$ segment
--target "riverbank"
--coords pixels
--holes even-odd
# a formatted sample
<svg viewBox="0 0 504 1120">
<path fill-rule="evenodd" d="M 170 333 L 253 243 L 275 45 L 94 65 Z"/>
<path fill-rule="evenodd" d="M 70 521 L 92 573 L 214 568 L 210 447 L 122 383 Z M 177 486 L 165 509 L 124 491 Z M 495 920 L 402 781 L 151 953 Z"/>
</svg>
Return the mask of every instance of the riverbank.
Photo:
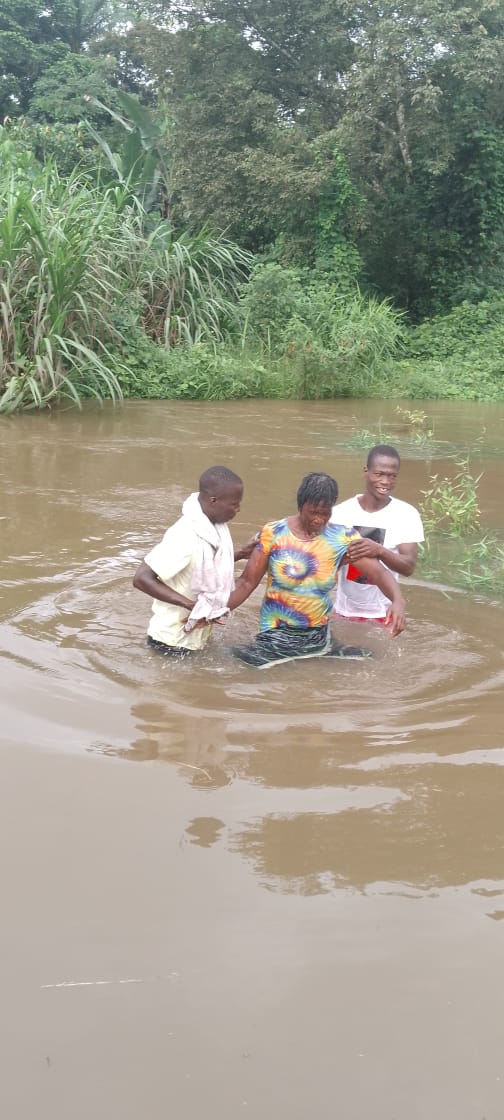
<svg viewBox="0 0 504 1120">
<path fill-rule="evenodd" d="M 116 373 L 125 398 L 152 400 L 202 400 L 215 401 L 256 399 L 313 400 L 344 399 L 382 399 L 410 401 L 445 400 L 487 403 L 504 401 L 504 366 L 501 362 L 485 365 L 484 355 L 479 357 L 479 370 L 475 368 L 471 351 L 459 358 L 400 359 L 387 361 L 375 371 L 355 366 L 344 357 L 331 355 L 314 355 L 308 352 L 273 359 L 260 349 L 244 350 L 226 344 L 208 345 L 199 344 L 190 348 L 181 346 L 172 352 L 148 347 L 139 361 L 134 353 Z"/>
<path fill-rule="evenodd" d="M 385 301 L 338 295 L 337 289 L 316 287 L 309 293 L 280 289 L 289 312 L 285 312 L 273 281 L 286 286 L 292 274 L 265 267 L 262 290 L 260 274 L 247 293 L 247 326 L 240 339 L 181 345 L 168 350 L 137 335 L 124 349 L 124 365 L 114 370 L 125 396 L 153 399 L 221 400 L 250 398 L 312 400 L 338 398 L 364 399 L 504 401 L 504 297 L 500 291 L 474 305 L 466 301 L 447 313 L 413 326 Z"/>
</svg>

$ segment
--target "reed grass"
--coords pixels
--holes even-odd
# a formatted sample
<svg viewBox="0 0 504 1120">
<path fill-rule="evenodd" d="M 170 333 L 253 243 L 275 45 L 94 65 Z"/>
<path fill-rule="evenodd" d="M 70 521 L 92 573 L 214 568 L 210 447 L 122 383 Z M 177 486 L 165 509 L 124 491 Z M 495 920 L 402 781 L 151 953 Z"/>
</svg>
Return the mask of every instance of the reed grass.
<svg viewBox="0 0 504 1120">
<path fill-rule="evenodd" d="M 124 254 L 113 198 L 106 194 L 100 197 L 76 177 L 62 182 L 56 169 L 50 165 L 32 179 L 18 179 L 14 169 L 0 177 L 0 315 L 2 325 L 0 359 L 0 412 L 10 412 L 20 408 L 40 408 L 63 395 L 79 402 L 78 384 L 84 379 L 90 395 L 120 397 L 120 387 L 112 367 L 108 347 L 114 335 L 111 307 L 121 298 L 121 276 Z"/>
<path fill-rule="evenodd" d="M 0 413 L 45 407 L 66 397 L 78 405 L 84 396 L 120 398 L 122 377 L 126 375 L 131 330 L 145 333 L 166 349 L 180 343 L 222 339 L 236 315 L 238 291 L 248 269 L 249 256 L 222 238 L 212 237 L 207 231 L 175 238 L 167 222 L 161 222 L 147 232 L 143 207 L 128 200 L 126 187 L 101 188 L 78 173 L 63 179 L 50 161 L 45 167 L 16 162 L 16 154 L 3 139 L 0 131 L 0 235 Z"/>
</svg>

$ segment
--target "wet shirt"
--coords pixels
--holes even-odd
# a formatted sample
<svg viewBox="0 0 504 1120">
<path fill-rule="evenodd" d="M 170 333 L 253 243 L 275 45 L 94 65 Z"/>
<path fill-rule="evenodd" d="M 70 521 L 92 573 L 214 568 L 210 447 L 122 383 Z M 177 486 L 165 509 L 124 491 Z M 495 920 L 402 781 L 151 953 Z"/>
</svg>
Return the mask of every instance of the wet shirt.
<svg viewBox="0 0 504 1120">
<path fill-rule="evenodd" d="M 328 622 L 333 605 L 331 596 L 337 576 L 337 572 L 345 554 L 349 541 L 360 537 L 356 530 L 337 524 L 328 524 L 320 534 L 309 540 L 301 540 L 289 528 L 287 519 L 266 524 L 260 534 L 258 547 L 268 558 L 267 585 L 260 616 L 260 631 L 277 628 L 281 624 L 293 627 L 315 627 L 324 625 Z"/>
<path fill-rule="evenodd" d="M 359 536 L 369 537 L 393 551 L 397 551 L 399 544 L 421 543 L 425 538 L 420 516 L 416 508 L 400 499 L 392 497 L 384 508 L 373 512 L 366 512 L 360 504 L 358 495 L 333 507 L 332 516 L 336 522 L 342 520 L 358 529 Z M 364 576 L 356 566 L 350 564 L 343 567 L 339 576 L 335 606 L 336 612 L 346 617 L 361 618 L 382 618 L 386 616 L 390 601 L 377 586 Z M 390 569 L 390 574 L 398 581 L 398 574 Z"/>
<path fill-rule="evenodd" d="M 190 599 L 194 598 L 192 590 L 194 567 L 199 545 L 197 534 L 187 519 L 182 517 L 167 530 L 161 542 L 154 547 L 145 557 L 145 563 L 153 570 L 160 580 L 179 594 Z M 185 632 L 184 625 L 190 612 L 187 608 L 167 603 L 154 599 L 152 603 L 152 613 L 148 629 L 149 636 L 169 646 L 196 650 L 205 647 L 211 633 L 211 625 L 193 630 L 189 633 Z"/>
</svg>

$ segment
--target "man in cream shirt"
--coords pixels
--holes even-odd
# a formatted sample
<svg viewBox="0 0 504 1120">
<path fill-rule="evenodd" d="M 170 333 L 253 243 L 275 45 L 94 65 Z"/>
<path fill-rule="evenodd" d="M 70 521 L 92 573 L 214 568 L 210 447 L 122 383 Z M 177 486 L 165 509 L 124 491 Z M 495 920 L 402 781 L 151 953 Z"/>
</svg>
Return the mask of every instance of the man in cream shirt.
<svg viewBox="0 0 504 1120">
<path fill-rule="evenodd" d="M 348 563 L 340 569 L 336 593 L 335 610 L 337 614 L 356 620 L 370 620 L 384 621 L 390 603 L 378 587 L 363 576 L 359 569 L 359 560 L 366 558 L 379 559 L 398 580 L 399 575 L 410 576 L 415 568 L 418 552 L 418 544 L 424 540 L 424 532 L 420 516 L 415 507 L 392 496 L 400 467 L 400 458 L 396 449 L 388 445 L 377 445 L 369 452 L 364 470 L 365 482 L 364 493 L 334 505 L 330 521 L 358 529 L 362 539 L 351 543 L 348 548 Z"/>
<path fill-rule="evenodd" d="M 233 471 L 219 465 L 205 471 L 199 481 L 199 491 L 189 496 L 183 504 L 181 518 L 166 531 L 161 542 L 154 547 L 140 564 L 133 579 L 133 586 L 153 598 L 152 614 L 148 629 L 148 644 L 162 653 L 183 655 L 204 648 L 210 635 L 213 621 L 223 620 L 228 611 L 227 602 L 234 585 L 233 569 L 235 560 L 247 559 L 256 541 L 234 550 L 227 523 L 239 512 L 243 493 L 243 482 Z"/>
</svg>

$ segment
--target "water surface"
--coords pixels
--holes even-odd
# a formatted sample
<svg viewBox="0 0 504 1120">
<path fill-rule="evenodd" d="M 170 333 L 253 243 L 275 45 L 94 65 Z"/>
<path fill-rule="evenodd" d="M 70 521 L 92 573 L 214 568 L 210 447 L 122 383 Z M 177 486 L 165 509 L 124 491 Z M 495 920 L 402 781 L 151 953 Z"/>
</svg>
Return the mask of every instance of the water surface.
<svg viewBox="0 0 504 1120">
<path fill-rule="evenodd" d="M 154 402 L 4 420 L 1 429 L 0 611 L 2 812 L 0 838 L 5 855 L 3 986 L 10 1023 L 3 1040 L 8 1118 L 195 1119 L 342 1117 L 346 1120 L 502 1120 L 504 1109 L 503 947 L 504 863 L 503 603 L 449 589 L 449 570 L 445 587 L 405 582 L 409 627 L 396 642 L 372 625 L 341 624 L 340 637 L 373 647 L 373 663 L 300 662 L 257 672 L 231 660 L 229 646 L 256 631 L 260 591 L 241 608 L 198 659 L 175 666 L 145 649 L 149 601 L 130 586 L 134 567 L 174 519 L 201 471 L 216 461 L 233 467 L 245 480 L 245 500 L 231 531 L 237 544 L 268 519 L 294 512 L 296 485 L 307 470 L 324 469 L 338 477 L 342 498 L 359 490 L 364 453 L 347 449 L 350 436 L 361 428 L 394 433 L 405 454 L 396 494 L 417 504 L 431 474 L 452 472 L 453 455 L 471 450 L 474 471 L 484 471 L 480 490 L 484 529 L 503 532 L 502 405 L 426 404 L 436 439 L 431 448 L 414 447 L 391 402 L 268 402 L 215 404 Z"/>
</svg>

